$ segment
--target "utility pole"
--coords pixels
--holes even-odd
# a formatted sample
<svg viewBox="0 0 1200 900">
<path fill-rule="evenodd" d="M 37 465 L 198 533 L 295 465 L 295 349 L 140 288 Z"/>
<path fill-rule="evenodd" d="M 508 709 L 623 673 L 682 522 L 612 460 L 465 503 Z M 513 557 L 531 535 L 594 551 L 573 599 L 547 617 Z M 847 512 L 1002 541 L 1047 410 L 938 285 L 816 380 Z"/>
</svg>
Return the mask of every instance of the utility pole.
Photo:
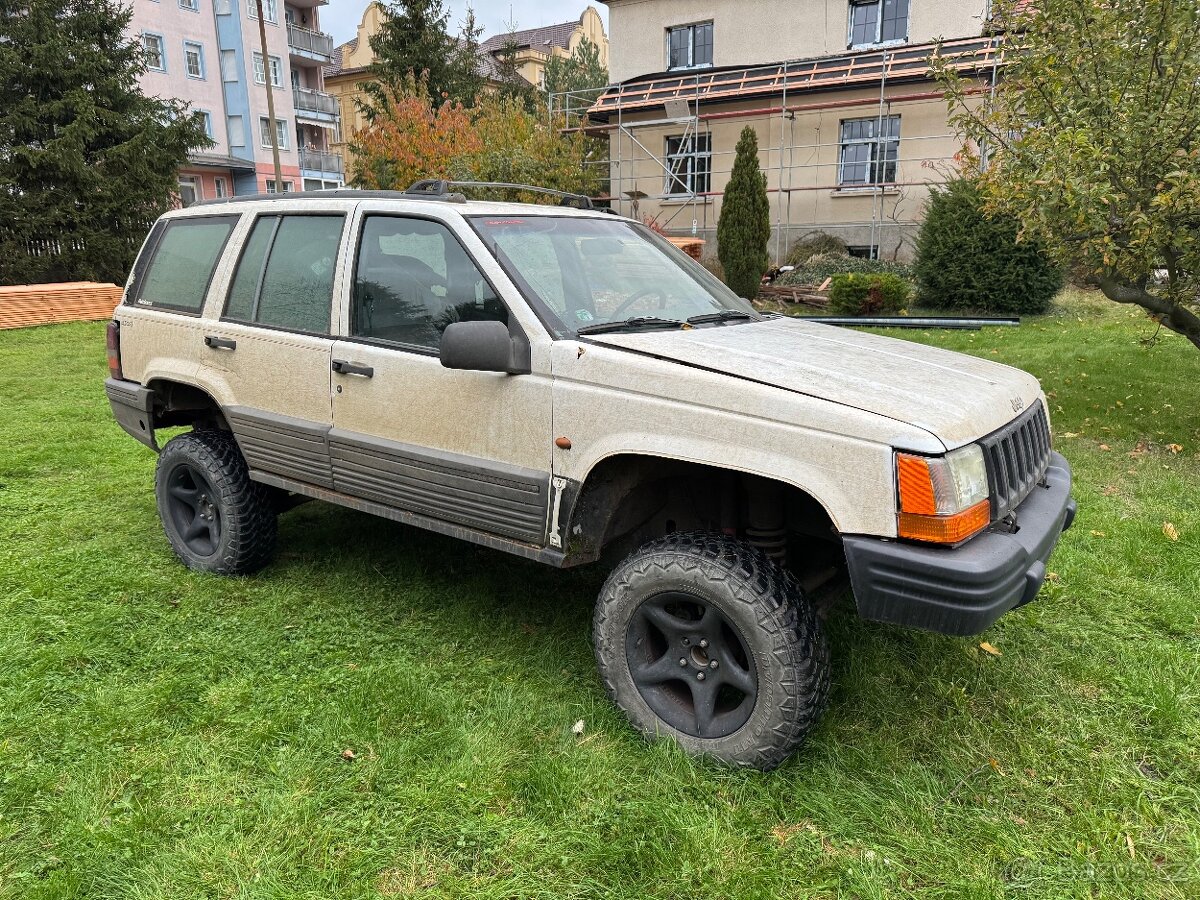
<svg viewBox="0 0 1200 900">
<path fill-rule="evenodd" d="M 260 51 L 263 62 L 264 79 L 266 91 L 270 139 L 273 158 L 275 191 L 280 194 L 283 190 L 277 128 L 277 120 L 275 115 L 272 82 L 272 73 L 267 45 L 263 0 L 255 0 L 259 29 Z"/>
</svg>

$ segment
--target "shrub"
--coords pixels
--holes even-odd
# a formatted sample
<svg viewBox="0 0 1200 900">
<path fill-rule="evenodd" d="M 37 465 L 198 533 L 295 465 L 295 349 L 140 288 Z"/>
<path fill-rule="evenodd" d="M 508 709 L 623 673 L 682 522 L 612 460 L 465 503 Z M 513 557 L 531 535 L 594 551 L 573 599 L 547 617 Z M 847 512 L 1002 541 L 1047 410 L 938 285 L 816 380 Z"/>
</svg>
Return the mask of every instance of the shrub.
<svg viewBox="0 0 1200 900">
<path fill-rule="evenodd" d="M 817 255 L 811 258 L 807 264 L 781 277 L 776 283 L 788 284 L 820 285 L 828 278 L 840 274 L 884 274 L 897 276 L 911 283 L 913 280 L 911 268 L 903 263 L 846 256 Z"/>
<path fill-rule="evenodd" d="M 830 310 L 836 314 L 853 316 L 894 314 L 905 308 L 911 294 L 910 284 L 898 276 L 891 274 L 871 274 L 852 273 L 834 275 L 829 292 Z"/>
<path fill-rule="evenodd" d="M 757 296 L 763 275 L 767 270 L 769 261 L 767 246 L 770 235 L 770 211 L 766 191 L 766 179 L 759 166 L 757 135 L 748 125 L 741 133 L 730 179 L 724 194 L 717 230 L 719 259 L 726 274 L 726 284 L 740 297 L 753 298 Z"/>
<path fill-rule="evenodd" d="M 813 232 L 804 236 L 793 243 L 786 256 L 784 264 L 800 267 L 806 265 L 815 257 L 821 256 L 844 257 L 849 257 L 847 244 L 841 238 L 822 232 Z"/>
<path fill-rule="evenodd" d="M 921 303 L 935 308 L 1008 314 L 1042 314 L 1063 284 L 1062 271 L 1044 254 L 1040 244 L 1030 241 L 1018 242 L 1018 225 L 1015 219 L 1002 215 L 986 216 L 978 188 L 972 180 L 959 179 L 932 193 L 917 244 L 917 260 L 914 267 Z"/>
</svg>

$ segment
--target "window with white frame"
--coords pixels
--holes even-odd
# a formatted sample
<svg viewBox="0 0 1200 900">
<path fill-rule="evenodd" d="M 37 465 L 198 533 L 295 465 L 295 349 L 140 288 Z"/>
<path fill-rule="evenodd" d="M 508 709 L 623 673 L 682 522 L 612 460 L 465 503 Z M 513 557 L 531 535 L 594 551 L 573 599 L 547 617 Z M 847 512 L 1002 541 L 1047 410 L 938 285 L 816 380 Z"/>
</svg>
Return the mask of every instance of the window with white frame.
<svg viewBox="0 0 1200 900">
<path fill-rule="evenodd" d="M 908 39 L 909 0 L 849 0 L 849 45 L 853 48 L 880 44 L 904 42 Z"/>
<path fill-rule="evenodd" d="M 270 23 L 278 23 L 278 11 L 277 0 L 263 0 L 263 5 L 265 20 Z M 250 18 L 258 19 L 257 10 L 257 4 L 252 0 L 248 0 L 247 4 Z"/>
<path fill-rule="evenodd" d="M 270 179 L 266 181 L 266 192 L 269 194 L 279 193 L 276 181 Z M 286 193 L 293 191 L 293 182 L 286 180 L 282 182 L 282 192 Z"/>
<path fill-rule="evenodd" d="M 895 182 L 897 177 L 897 165 L 900 135 L 900 116 L 842 120 L 839 150 L 839 187 L 846 188 L 873 186 Z"/>
<path fill-rule="evenodd" d="M 225 198 L 228 194 L 227 183 L 225 177 L 216 177 L 214 180 L 214 193 L 216 198 Z"/>
<path fill-rule="evenodd" d="M 195 79 L 205 79 L 203 48 L 199 43 L 185 41 L 183 45 L 184 51 L 185 70 L 187 77 Z"/>
<path fill-rule="evenodd" d="M 706 134 L 666 137 L 666 161 L 668 169 L 664 192 L 667 196 L 691 196 L 709 192 L 711 183 L 711 136 Z"/>
<path fill-rule="evenodd" d="M 210 140 L 214 138 L 212 117 L 209 111 L 199 110 L 192 113 L 199 119 L 205 133 Z"/>
<path fill-rule="evenodd" d="M 183 9 L 195 12 L 199 12 L 199 0 L 178 0 L 179 7 Z"/>
<path fill-rule="evenodd" d="M 270 56 L 271 85 L 276 88 L 281 88 L 283 81 L 283 69 L 280 57 Z M 253 56 L 255 79 L 256 84 L 265 84 L 265 74 L 262 54 L 254 51 Z"/>
<path fill-rule="evenodd" d="M 284 150 L 288 149 L 288 130 L 286 120 L 275 119 L 276 133 L 276 137 L 279 149 Z M 267 150 L 272 146 L 269 122 L 268 117 L 260 117 L 260 130 L 261 146 Z"/>
<path fill-rule="evenodd" d="M 166 61 L 164 40 L 161 35 L 145 33 L 142 36 L 142 43 L 145 62 L 148 69 L 162 72 L 166 72 Z"/>
<path fill-rule="evenodd" d="M 668 28 L 667 33 L 667 66 L 668 70 L 705 67 L 713 65 L 713 21 Z"/>
</svg>

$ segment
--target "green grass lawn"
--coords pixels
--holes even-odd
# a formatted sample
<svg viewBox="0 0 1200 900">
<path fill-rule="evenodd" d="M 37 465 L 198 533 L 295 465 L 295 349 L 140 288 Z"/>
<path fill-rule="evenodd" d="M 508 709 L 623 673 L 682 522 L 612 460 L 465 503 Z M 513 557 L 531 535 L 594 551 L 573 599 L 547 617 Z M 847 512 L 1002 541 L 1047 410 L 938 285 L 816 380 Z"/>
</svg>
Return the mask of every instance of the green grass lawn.
<svg viewBox="0 0 1200 900">
<path fill-rule="evenodd" d="M 256 578 L 224 579 L 187 572 L 172 556 L 155 516 L 152 454 L 113 424 L 101 386 L 105 371 L 102 324 L 70 325 L 0 333 L 0 896 L 29 898 L 486 896 L 490 897 L 1198 897 L 1200 889 L 1200 354 L 1169 333 L 1147 347 L 1154 326 L 1133 312 L 1071 294 L 1050 314 L 1015 329 L 900 335 L 1018 365 L 1040 376 L 1050 398 L 1059 448 L 1075 466 L 1080 517 L 1059 548 L 1041 600 L 1008 616 L 981 638 L 958 640 L 857 621 L 847 609 L 830 618 L 835 681 L 828 715 L 803 750 L 774 774 L 734 771 L 640 741 L 603 697 L 587 634 L 602 570 L 564 573 L 341 509 L 310 503 L 282 517 L 279 560 Z"/>
</svg>

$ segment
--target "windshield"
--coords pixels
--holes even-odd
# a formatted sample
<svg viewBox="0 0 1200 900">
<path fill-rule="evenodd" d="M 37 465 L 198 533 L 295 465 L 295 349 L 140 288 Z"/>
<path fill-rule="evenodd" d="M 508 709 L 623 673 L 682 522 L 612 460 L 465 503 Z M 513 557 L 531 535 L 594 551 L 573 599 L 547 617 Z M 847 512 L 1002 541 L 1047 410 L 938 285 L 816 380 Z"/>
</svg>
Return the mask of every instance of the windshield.
<svg viewBox="0 0 1200 900">
<path fill-rule="evenodd" d="M 535 216 L 472 216 L 473 226 L 523 292 L 553 320 L 547 323 L 559 338 L 627 322 L 633 327 L 652 321 L 667 327 L 698 316 L 711 316 L 720 323 L 761 319 L 748 302 L 737 297 L 709 272 L 649 229 L 618 219 Z M 725 311 L 739 313 L 730 317 L 712 316 Z"/>
</svg>

